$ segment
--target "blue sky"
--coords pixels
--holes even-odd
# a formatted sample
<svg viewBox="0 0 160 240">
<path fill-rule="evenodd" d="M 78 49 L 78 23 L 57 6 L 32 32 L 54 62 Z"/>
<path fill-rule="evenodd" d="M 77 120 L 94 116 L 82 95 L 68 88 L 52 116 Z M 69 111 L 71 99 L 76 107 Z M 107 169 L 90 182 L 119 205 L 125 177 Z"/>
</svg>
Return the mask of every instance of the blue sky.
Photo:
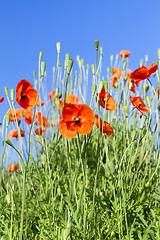
<svg viewBox="0 0 160 240">
<path fill-rule="evenodd" d="M 48 90 L 51 90 L 52 76 L 52 68 L 56 63 L 57 52 L 56 51 L 56 43 L 61 41 L 61 60 L 62 66 L 65 53 L 70 53 L 70 57 L 76 62 L 77 55 L 84 59 L 84 64 L 90 64 L 95 63 L 95 47 L 94 43 L 95 39 L 99 39 L 100 44 L 103 48 L 103 69 L 105 72 L 110 63 L 110 54 L 115 55 L 124 49 L 131 51 L 131 55 L 129 63 L 130 69 L 138 68 L 140 59 L 144 59 L 145 55 L 149 55 L 149 64 L 158 59 L 157 51 L 160 46 L 160 33 L 159 29 L 160 17 L 159 11 L 160 7 L 160 0 L 151 1 L 147 0 L 143 1 L 136 0 L 132 1 L 109 1 L 105 0 L 93 1 L 89 0 L 73 1 L 67 1 L 61 0 L 57 1 L 49 0 L 45 1 L 39 0 L 33 0 L 13 1 L 9 0 L 7 1 L 2 1 L 0 11 L 0 28 L 1 32 L 0 43 L 0 78 L 1 84 L 0 93 L 0 97 L 4 95 L 4 86 L 15 89 L 18 82 L 22 79 L 27 79 L 33 83 L 33 70 L 37 71 L 39 51 L 43 52 L 43 60 L 45 60 L 47 65 L 47 84 Z M 6 98 L 5 102 L 1 104 L 0 115 L 0 122 L 4 114 L 8 107 Z M 77 67 L 75 63 L 75 71 Z M 106 76 L 106 72 L 103 74 Z"/>
</svg>

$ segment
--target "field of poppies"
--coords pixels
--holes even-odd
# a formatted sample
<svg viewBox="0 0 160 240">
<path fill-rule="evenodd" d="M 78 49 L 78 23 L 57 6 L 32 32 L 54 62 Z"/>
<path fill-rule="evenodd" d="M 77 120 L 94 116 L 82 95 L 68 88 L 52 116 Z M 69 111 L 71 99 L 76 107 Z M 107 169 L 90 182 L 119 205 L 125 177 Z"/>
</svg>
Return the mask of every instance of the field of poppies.
<svg viewBox="0 0 160 240">
<path fill-rule="evenodd" d="M 160 156 L 159 152 L 160 144 L 160 71 L 159 67 L 160 59 L 160 50 L 154 63 L 148 63 L 148 57 L 136 65 L 137 69 L 130 70 L 129 65 L 132 55 L 128 50 L 124 50 L 115 56 L 110 56 L 110 64 L 104 77 L 102 73 L 103 48 L 99 46 L 99 41 L 95 40 L 95 63 L 90 66 L 84 64 L 84 60 L 77 56 L 77 61 L 71 59 L 69 54 L 66 54 L 60 65 L 60 42 L 57 43 L 57 63 L 53 70 L 53 81 L 49 87 L 46 83 L 46 63 L 42 60 L 43 52 L 39 56 L 39 72 L 34 74 L 34 80 L 23 79 L 18 82 L 15 90 L 4 87 L 5 95 L 0 100 L 2 105 L 5 97 L 8 101 L 8 110 L 2 119 L 1 131 L 2 145 L 0 172 L 0 239 L 6 240 L 29 239 L 50 239 L 75 240 L 79 239 L 98 240 L 112 239 L 110 240 L 160 239 Z M 49 93 L 46 85 L 50 88 Z"/>
</svg>

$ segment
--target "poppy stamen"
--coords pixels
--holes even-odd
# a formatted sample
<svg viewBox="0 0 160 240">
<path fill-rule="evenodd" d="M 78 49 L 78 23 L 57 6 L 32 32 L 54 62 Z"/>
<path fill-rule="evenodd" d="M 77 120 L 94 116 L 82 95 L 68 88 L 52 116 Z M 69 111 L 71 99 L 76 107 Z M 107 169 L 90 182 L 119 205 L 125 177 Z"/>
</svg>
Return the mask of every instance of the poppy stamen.
<svg viewBox="0 0 160 240">
<path fill-rule="evenodd" d="M 26 93 L 21 93 L 21 99 L 24 99 L 26 95 Z"/>
<path fill-rule="evenodd" d="M 76 124 L 80 124 L 80 120 L 79 117 L 74 117 L 73 120 Z"/>
</svg>

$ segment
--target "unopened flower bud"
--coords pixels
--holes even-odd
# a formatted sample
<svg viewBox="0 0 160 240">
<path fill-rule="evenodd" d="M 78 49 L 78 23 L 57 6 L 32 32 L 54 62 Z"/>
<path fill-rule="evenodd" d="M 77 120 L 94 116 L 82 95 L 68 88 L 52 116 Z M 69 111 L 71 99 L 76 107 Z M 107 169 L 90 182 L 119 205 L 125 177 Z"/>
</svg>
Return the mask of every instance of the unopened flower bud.
<svg viewBox="0 0 160 240">
<path fill-rule="evenodd" d="M 149 88 L 149 83 L 148 85 L 147 83 L 143 85 L 143 90 L 145 94 L 146 94 Z"/>
<path fill-rule="evenodd" d="M 98 51 L 99 44 L 99 40 L 95 40 L 96 51 L 97 49 Z"/>
</svg>

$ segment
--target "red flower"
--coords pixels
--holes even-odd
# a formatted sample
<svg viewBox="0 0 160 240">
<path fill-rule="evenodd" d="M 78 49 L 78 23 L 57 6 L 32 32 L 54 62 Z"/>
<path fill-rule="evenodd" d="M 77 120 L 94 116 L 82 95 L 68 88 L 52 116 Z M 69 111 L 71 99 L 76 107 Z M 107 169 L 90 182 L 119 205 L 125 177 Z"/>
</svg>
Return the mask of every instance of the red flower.
<svg viewBox="0 0 160 240">
<path fill-rule="evenodd" d="M 79 97 L 75 95 L 70 95 L 72 94 L 68 95 L 67 94 L 65 103 L 77 104 L 79 101 Z M 63 104 L 64 100 L 59 100 L 60 105 L 59 106 L 59 111 L 63 110 L 62 109 Z"/>
<path fill-rule="evenodd" d="M 19 121 L 17 120 L 21 119 L 21 112 L 23 112 L 23 109 L 19 109 L 21 108 L 17 109 L 10 109 L 7 114 L 11 115 L 10 116 L 10 120 L 11 122 L 15 121 Z"/>
<path fill-rule="evenodd" d="M 105 122 L 107 121 L 101 121 L 103 120 L 99 119 L 98 115 L 95 115 L 94 122 L 95 125 L 100 128 L 100 131 L 104 133 L 106 135 L 108 136 L 106 137 L 110 137 L 113 133 L 113 130 L 109 123 Z"/>
<path fill-rule="evenodd" d="M 4 100 L 4 97 L 0 98 L 0 102 L 1 104 Z"/>
<path fill-rule="evenodd" d="M 34 107 L 36 103 L 37 95 L 38 97 L 38 93 L 33 87 L 32 89 L 32 84 L 28 81 L 24 79 L 20 81 L 17 86 L 16 91 L 16 100 L 19 105 L 23 108 L 29 111 L 31 111 Z"/>
<path fill-rule="evenodd" d="M 16 137 L 17 139 L 18 137 L 18 131 L 17 130 L 13 130 L 9 132 L 8 138 L 11 139 Z M 26 136 L 24 134 L 24 130 L 21 130 L 21 137 L 22 137 Z"/>
<path fill-rule="evenodd" d="M 158 67 L 158 66 L 156 63 L 153 67 L 153 62 L 148 68 L 143 65 L 144 66 L 140 67 L 132 72 L 130 76 L 131 79 L 135 80 L 135 83 L 137 86 L 138 87 L 141 80 L 144 80 L 148 78 L 149 76 L 150 78 L 150 75 L 156 71 L 157 71 Z"/>
<path fill-rule="evenodd" d="M 42 116 L 41 112 L 36 112 L 35 115 L 38 119 L 38 121 L 34 123 L 36 124 L 36 125 L 41 127 L 41 128 L 45 127 L 43 128 L 51 126 L 49 119 L 48 122 L 45 116 Z"/>
<path fill-rule="evenodd" d="M 11 172 L 16 171 L 19 169 L 17 165 L 18 164 L 11 164 L 8 168 L 9 173 L 13 173 Z"/>
<path fill-rule="evenodd" d="M 33 119 L 33 115 L 30 111 L 24 110 L 23 111 L 23 115 L 25 118 L 26 123 L 29 125 L 32 123 Z"/>
<path fill-rule="evenodd" d="M 35 134 L 38 135 L 42 135 L 47 133 L 47 129 L 43 129 L 40 127 L 39 127 L 35 130 Z"/>
<path fill-rule="evenodd" d="M 150 111 L 149 110 L 148 106 L 147 108 L 143 101 L 141 97 L 140 96 L 136 97 L 134 97 L 130 96 L 131 104 L 132 102 L 133 106 L 135 106 L 141 113 L 143 115 L 142 111 L 146 112 Z"/>
<path fill-rule="evenodd" d="M 50 93 L 48 93 L 50 100 L 52 100 L 56 97 L 55 96 L 56 91 L 55 90 L 51 91 Z"/>
<path fill-rule="evenodd" d="M 130 56 L 128 55 L 131 55 L 131 52 L 127 50 L 124 50 L 120 51 L 120 52 L 119 56 L 122 57 L 123 57 L 123 54 L 125 58 L 126 56 L 126 58 Z"/>
<path fill-rule="evenodd" d="M 68 104 L 66 103 L 62 111 L 62 118 L 59 122 L 59 130 L 60 132 L 63 136 L 64 137 L 68 139 L 74 138 L 78 133 L 84 135 L 88 134 L 92 130 L 93 126 L 94 114 L 91 108 L 88 106 L 84 104 Z"/>
<path fill-rule="evenodd" d="M 45 102 L 40 100 L 39 96 L 37 102 L 37 106 L 43 106 Z"/>
<path fill-rule="evenodd" d="M 106 109 L 107 110 L 116 110 L 117 108 L 117 107 L 114 100 L 111 95 L 107 92 L 107 97 L 106 95 L 105 88 L 103 87 L 99 95 L 99 102 L 100 106 Z M 95 94 L 98 96 L 98 93 Z"/>
</svg>

